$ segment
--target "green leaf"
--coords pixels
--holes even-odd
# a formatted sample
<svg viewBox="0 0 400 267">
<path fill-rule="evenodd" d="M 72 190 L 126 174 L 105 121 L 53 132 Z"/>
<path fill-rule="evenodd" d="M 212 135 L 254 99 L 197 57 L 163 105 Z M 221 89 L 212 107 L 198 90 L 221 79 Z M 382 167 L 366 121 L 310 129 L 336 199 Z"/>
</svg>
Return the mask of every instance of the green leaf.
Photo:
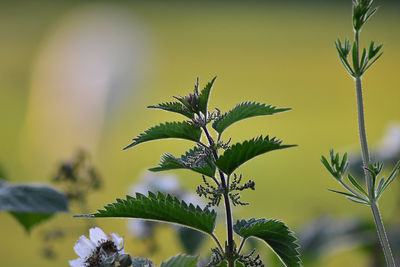
<svg viewBox="0 0 400 267">
<path fill-rule="evenodd" d="M 160 267 L 197 267 L 198 258 L 200 257 L 196 256 L 192 256 L 181 254 L 177 254 L 179 255 L 170 258 L 166 261 L 161 263 Z"/>
<path fill-rule="evenodd" d="M 362 186 L 358 184 L 356 180 L 350 175 L 352 174 L 348 174 L 348 179 L 353 185 L 355 187 L 363 194 L 367 197 L 368 197 L 368 195 L 362 187 Z"/>
<path fill-rule="evenodd" d="M 177 234 L 181 245 L 185 253 L 192 255 L 196 253 L 203 244 L 206 236 L 201 232 L 185 227 L 179 227 Z"/>
<path fill-rule="evenodd" d="M 155 266 L 153 262 L 150 259 L 138 257 L 134 257 L 136 258 L 132 258 L 132 266 L 135 267 L 153 267 Z"/>
<path fill-rule="evenodd" d="M 200 93 L 199 98 L 199 107 L 201 112 L 205 115 L 207 115 L 208 103 L 210 92 L 214 83 L 216 79 L 216 77 L 214 77 L 204 88 Z"/>
<path fill-rule="evenodd" d="M 139 137 L 134 138 L 132 143 L 123 149 L 125 150 L 134 146 L 141 143 L 154 140 L 169 138 L 177 138 L 190 140 L 196 142 L 200 141 L 201 134 L 201 130 L 195 126 L 187 122 L 166 122 L 166 123 L 155 126 L 147 130 L 143 133 L 138 136 Z"/>
<path fill-rule="evenodd" d="M 170 170 L 177 169 L 189 169 L 196 172 L 203 174 L 210 177 L 214 177 L 216 169 L 215 162 L 214 164 L 212 155 L 206 156 L 201 159 L 199 154 L 202 150 L 198 147 L 194 147 L 194 148 L 185 153 L 185 155 L 182 155 L 181 158 L 177 158 L 172 155 L 167 153 L 163 155 L 160 163 L 158 167 L 151 168 L 148 170 L 155 172 Z M 195 159 L 198 158 L 198 160 Z"/>
<path fill-rule="evenodd" d="M 23 226 L 25 230 L 29 233 L 33 227 L 51 218 L 54 214 L 52 213 L 33 213 L 27 212 L 23 213 L 19 212 L 10 212 L 11 215 Z"/>
<path fill-rule="evenodd" d="M 179 224 L 200 231 L 210 234 L 214 232 L 216 217 L 216 213 L 214 210 L 202 209 L 198 206 L 195 207 L 193 204 L 188 204 L 169 195 L 165 195 L 159 192 L 157 195 L 149 192 L 148 197 L 139 193 L 136 193 L 136 197 L 128 196 L 126 200 L 119 199 L 114 203 L 105 206 L 103 210 L 98 210 L 97 213 L 86 215 L 78 215 L 74 217 L 120 217 L 135 218 L 149 220 L 153 220 L 162 222 Z"/>
<path fill-rule="evenodd" d="M 34 184 L 13 184 L 0 181 L 0 211 L 26 212 L 31 213 L 52 213 L 68 211 L 68 201 L 65 195 L 59 191 L 46 185 Z"/>
<path fill-rule="evenodd" d="M 362 204 L 368 204 L 368 200 L 363 198 L 361 198 L 353 194 L 345 192 L 335 190 L 331 189 L 328 189 L 328 191 L 329 191 L 340 194 L 347 196 L 345 197 L 351 200 L 356 199 L 362 202 L 364 203 Z"/>
<path fill-rule="evenodd" d="M 273 114 L 285 111 L 290 110 L 290 108 L 277 108 L 274 106 L 253 102 L 244 102 L 235 106 L 235 108 L 224 114 L 219 118 L 213 122 L 212 126 L 220 135 L 227 128 L 231 125 L 241 120 L 252 117 L 256 116 L 267 115 L 273 115 Z"/>
<path fill-rule="evenodd" d="M 189 112 L 181 103 L 177 102 L 164 102 L 166 103 L 161 103 L 157 105 L 148 106 L 148 108 L 162 109 L 163 110 L 178 113 L 187 117 L 190 119 L 193 119 L 194 117 L 194 113 Z"/>
<path fill-rule="evenodd" d="M 229 149 L 225 150 L 224 154 L 220 156 L 216 163 L 219 169 L 228 175 L 229 175 L 237 168 L 242 164 L 247 161 L 257 156 L 267 152 L 279 149 L 282 149 L 294 146 L 295 145 L 281 145 L 281 141 L 275 138 L 269 139 L 269 135 L 264 138 L 261 135 L 260 137 L 232 145 Z"/>
<path fill-rule="evenodd" d="M 267 243 L 270 247 L 279 257 L 284 264 L 291 267 L 297 266 L 301 266 L 300 255 L 298 251 L 299 246 L 297 245 L 296 240 L 297 240 L 290 229 L 281 221 L 275 220 L 268 220 L 264 218 L 260 219 L 255 219 L 253 218 L 247 221 L 245 220 L 238 220 L 234 226 L 234 231 L 239 235 L 244 238 L 255 237 L 260 239 Z"/>
</svg>

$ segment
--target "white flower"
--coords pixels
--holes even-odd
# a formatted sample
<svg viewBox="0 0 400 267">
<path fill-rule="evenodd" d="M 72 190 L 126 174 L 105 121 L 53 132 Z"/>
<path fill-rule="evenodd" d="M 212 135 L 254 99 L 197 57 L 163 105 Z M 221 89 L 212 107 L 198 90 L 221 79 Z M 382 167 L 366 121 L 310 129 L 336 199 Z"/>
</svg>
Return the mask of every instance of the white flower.
<svg viewBox="0 0 400 267">
<path fill-rule="evenodd" d="M 89 239 L 83 235 L 78 239 L 74 246 L 74 250 L 79 257 L 79 258 L 69 261 L 70 266 L 75 267 L 90 267 L 99 266 L 103 263 L 108 259 L 113 257 L 117 258 L 118 255 L 124 253 L 123 249 L 124 245 L 123 240 L 118 234 L 112 233 L 108 235 L 103 232 L 100 228 L 96 227 L 89 230 Z"/>
</svg>

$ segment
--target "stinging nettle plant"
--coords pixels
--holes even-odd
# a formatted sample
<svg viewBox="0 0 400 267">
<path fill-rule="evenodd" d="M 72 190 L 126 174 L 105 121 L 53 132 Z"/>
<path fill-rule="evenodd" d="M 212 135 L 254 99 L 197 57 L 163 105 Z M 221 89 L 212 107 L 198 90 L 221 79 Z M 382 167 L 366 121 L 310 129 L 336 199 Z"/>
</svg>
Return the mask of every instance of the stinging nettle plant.
<svg viewBox="0 0 400 267">
<path fill-rule="evenodd" d="M 187 169 L 202 175 L 201 183 L 196 190 L 199 196 L 206 198 L 208 202 L 205 208 L 181 201 L 170 195 L 166 195 L 159 192 L 148 192 L 148 196 L 138 193 L 134 196 L 127 196 L 125 200 L 120 199 L 95 213 L 82 217 L 119 217 L 134 218 L 164 222 L 182 225 L 207 234 L 215 241 L 216 247 L 211 249 L 212 254 L 208 266 L 264 266 L 259 255 L 253 251 L 249 254 L 243 254 L 242 249 L 247 239 L 253 237 L 263 240 L 275 253 L 285 266 L 301 266 L 300 257 L 296 240 L 291 230 L 282 222 L 278 220 L 261 218 L 260 219 L 238 220 L 233 225 L 232 212 L 232 205 L 249 205 L 241 200 L 240 192 L 248 189 L 255 190 L 255 182 L 251 180 L 242 183 L 242 174 L 236 172 L 237 168 L 249 160 L 259 155 L 275 150 L 287 148 L 295 145 L 284 145 L 279 139 L 262 136 L 236 144 L 230 145 L 231 138 L 226 142 L 222 137 L 224 131 L 231 125 L 241 120 L 255 116 L 270 115 L 289 110 L 289 108 L 279 108 L 269 105 L 252 102 L 242 102 L 223 115 L 218 108 L 211 112 L 208 109 L 209 96 L 216 77 L 200 91 L 198 78 L 194 88 L 194 92 L 184 97 L 175 97 L 176 101 L 163 103 L 148 107 L 178 113 L 184 116 L 189 120 L 178 122 L 166 122 L 150 128 L 135 138 L 131 144 L 123 149 L 127 149 L 148 141 L 170 138 L 186 139 L 195 142 L 194 147 L 178 158 L 168 153 L 163 154 L 159 166 L 149 169 L 154 172 L 178 169 Z M 214 233 L 217 215 L 216 211 L 211 209 L 220 205 L 224 205 L 226 220 L 227 239 L 223 244 Z M 234 239 L 234 232 L 242 239 L 238 247 Z M 215 132 L 216 138 L 210 133 L 209 124 Z M 178 262 L 169 266 L 188 266 Z M 203 135 L 206 142 L 202 142 Z"/>
<path fill-rule="evenodd" d="M 362 77 L 367 70 L 381 57 L 383 44 L 376 46 L 373 41 L 370 42 L 369 49 L 363 48 L 360 57 L 360 50 L 359 39 L 361 30 L 364 25 L 376 12 L 378 8 L 372 8 L 373 0 L 354 0 L 352 17 L 354 34 L 354 40 L 352 46 L 347 38 L 342 42 L 339 38 L 335 44 L 340 60 L 349 74 L 354 78 L 356 91 L 358 120 L 359 133 L 365 181 L 365 188 L 349 173 L 347 173 L 348 182 L 352 185 L 345 184 L 344 177 L 347 171 L 348 165 L 347 153 L 344 154 L 342 158 L 331 150 L 329 156 L 330 160 L 323 156 L 321 160 L 323 164 L 337 181 L 345 188 L 347 192 L 333 190 L 329 190 L 344 195 L 352 201 L 370 206 L 373 216 L 378 235 L 384 254 L 387 266 L 395 266 L 395 263 L 387 236 L 378 207 L 378 201 L 383 193 L 394 180 L 400 168 L 400 160 L 395 166 L 387 178 L 383 177 L 379 179 L 378 177 L 383 168 L 383 164 L 379 162 L 371 162 L 368 147 L 366 135 L 364 113 L 362 89 Z"/>
</svg>

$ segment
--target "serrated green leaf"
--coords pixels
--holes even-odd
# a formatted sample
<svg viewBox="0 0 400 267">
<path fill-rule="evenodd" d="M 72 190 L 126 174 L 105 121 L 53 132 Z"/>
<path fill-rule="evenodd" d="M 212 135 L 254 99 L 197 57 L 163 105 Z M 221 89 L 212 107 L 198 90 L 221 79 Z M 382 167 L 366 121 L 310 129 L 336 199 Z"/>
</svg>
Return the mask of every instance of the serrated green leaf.
<svg viewBox="0 0 400 267">
<path fill-rule="evenodd" d="M 119 199 L 114 203 L 105 206 L 103 210 L 98 210 L 97 213 L 86 215 L 79 215 L 74 217 L 118 217 L 135 218 L 148 220 L 152 220 L 169 223 L 179 224 L 200 231 L 207 233 L 211 235 L 214 231 L 216 218 L 216 213 L 214 210 L 202 209 L 198 206 L 195 207 L 193 204 L 188 204 L 170 195 L 165 195 L 159 192 L 156 196 L 154 193 L 149 192 L 147 196 L 137 193 L 135 197 L 127 196 L 126 200 Z"/>
<path fill-rule="evenodd" d="M 216 77 L 214 77 L 203 89 L 200 93 L 199 98 L 199 107 L 201 112 L 205 115 L 207 114 L 208 102 L 210 94 L 210 92 L 214 83 L 216 79 Z"/>
<path fill-rule="evenodd" d="M 147 130 L 143 133 L 138 136 L 139 137 L 134 138 L 132 143 L 124 148 L 124 150 L 134 146 L 141 143 L 154 140 L 169 138 L 177 138 L 189 140 L 196 142 L 200 141 L 201 134 L 201 130 L 195 126 L 187 122 L 166 122 L 166 123 L 155 126 Z"/>
<path fill-rule="evenodd" d="M 267 115 L 273 115 L 273 114 L 285 111 L 290 110 L 290 108 L 277 108 L 274 106 L 253 102 L 244 102 L 237 105 L 230 111 L 224 114 L 219 118 L 213 122 L 212 126 L 220 135 L 227 128 L 231 125 L 241 120 L 252 117 L 256 116 Z"/>
<path fill-rule="evenodd" d="M 148 106 L 148 108 L 162 109 L 163 110 L 178 113 L 187 117 L 190 119 L 193 119 L 194 117 L 194 113 L 189 112 L 188 110 L 184 108 L 184 107 L 181 103 L 177 102 L 164 102 L 166 103 L 161 103 L 157 105 Z"/>
<path fill-rule="evenodd" d="M 274 252 L 278 255 L 281 260 L 285 265 L 290 267 L 301 266 L 300 253 L 299 255 L 298 249 L 299 247 L 295 240 L 297 240 L 290 229 L 281 221 L 272 219 L 268 220 L 264 218 L 260 219 L 255 219 L 253 218 L 247 221 L 245 220 L 238 220 L 234 226 L 234 231 L 239 235 L 244 238 L 255 237 L 260 239 L 267 243 Z"/>
<path fill-rule="evenodd" d="M 169 170 L 176 169 L 189 169 L 196 172 L 203 174 L 210 177 L 214 177 L 216 169 L 215 163 L 214 163 L 212 155 L 207 156 L 199 158 L 201 151 L 200 147 L 194 147 L 179 158 L 177 158 L 172 155 L 167 153 L 163 155 L 160 163 L 158 167 L 151 168 L 150 171 L 156 172 Z M 198 160 L 194 159 L 198 158 Z"/>
<path fill-rule="evenodd" d="M 197 267 L 198 259 L 200 257 L 196 256 L 192 256 L 181 254 L 179 254 L 175 256 L 170 258 L 166 261 L 161 263 L 160 267 Z"/>
<path fill-rule="evenodd" d="M 220 156 L 216 162 L 217 167 L 229 176 L 236 168 L 237 168 L 242 164 L 251 159 L 257 156 L 274 150 L 288 148 L 296 145 L 281 145 L 281 141 L 275 138 L 269 139 L 269 135 L 264 138 L 261 136 L 256 138 L 232 145 L 229 149 L 225 150 L 224 154 Z"/>
</svg>

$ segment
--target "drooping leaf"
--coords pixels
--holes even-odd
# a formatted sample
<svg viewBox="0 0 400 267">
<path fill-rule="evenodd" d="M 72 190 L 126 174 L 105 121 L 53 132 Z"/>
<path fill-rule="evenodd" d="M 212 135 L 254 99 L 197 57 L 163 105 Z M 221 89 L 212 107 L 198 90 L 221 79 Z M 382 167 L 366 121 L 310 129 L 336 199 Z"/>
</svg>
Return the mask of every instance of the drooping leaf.
<svg viewBox="0 0 400 267">
<path fill-rule="evenodd" d="M 256 116 L 267 115 L 273 115 L 273 114 L 285 111 L 290 110 L 290 108 L 277 108 L 274 106 L 253 102 L 244 102 L 237 105 L 230 111 L 224 114 L 219 118 L 213 122 L 212 126 L 220 135 L 227 128 L 231 125 L 241 120 L 252 117 Z"/>
<path fill-rule="evenodd" d="M 160 192 L 156 195 L 150 192 L 146 196 L 136 192 L 136 197 L 128 196 L 126 200 L 119 199 L 114 203 L 105 206 L 103 210 L 98 210 L 97 213 L 86 215 L 79 215 L 74 217 L 122 217 L 143 219 L 178 224 L 211 234 L 213 233 L 215 227 L 216 213 L 214 210 L 203 209 L 198 206 L 195 207 L 193 204 L 188 204 L 169 195 L 165 195 Z"/>
<path fill-rule="evenodd" d="M 13 184 L 0 181 L 0 211 L 26 212 L 33 213 L 55 213 L 68 211 L 68 202 L 65 195 L 59 191 L 47 185 L 35 184 Z"/>
<path fill-rule="evenodd" d="M 214 83 L 216 79 L 216 77 L 214 77 L 203 89 L 200 93 L 199 98 L 199 107 L 201 112 L 205 115 L 207 114 L 208 102 L 211 90 Z"/>
<path fill-rule="evenodd" d="M 225 150 L 224 154 L 220 156 L 216 163 L 220 170 L 229 175 L 237 168 L 242 164 L 247 161 L 257 156 L 270 151 L 291 147 L 296 145 L 282 145 L 280 140 L 276 139 L 275 137 L 271 139 L 267 135 L 264 139 L 261 135 L 260 137 L 256 138 L 232 145 L 229 149 Z"/>
<path fill-rule="evenodd" d="M 138 257 L 134 257 L 136 258 L 132 258 L 132 266 L 135 267 L 153 267 L 155 266 L 153 262 L 150 259 Z"/>
<path fill-rule="evenodd" d="M 207 176 L 214 177 L 216 169 L 215 163 L 214 163 L 212 155 L 206 155 L 202 157 L 201 155 L 202 151 L 199 147 L 195 147 L 191 149 L 179 158 L 177 158 L 172 155 L 167 153 L 162 156 L 162 159 L 158 167 L 151 168 L 150 171 L 156 172 L 169 170 L 176 169 L 189 169 Z"/>
<path fill-rule="evenodd" d="M 190 119 L 192 119 L 194 118 L 194 114 L 190 112 L 186 109 L 184 107 L 181 103 L 177 102 L 164 102 L 166 103 L 161 103 L 156 105 L 148 106 L 148 108 L 152 108 L 161 109 L 167 111 L 178 113 L 187 117 Z"/>
<path fill-rule="evenodd" d="M 200 257 L 196 256 L 192 256 L 181 254 L 177 254 L 179 255 L 170 258 L 166 261 L 161 263 L 161 267 L 197 267 L 198 258 Z"/>
<path fill-rule="evenodd" d="M 10 212 L 11 215 L 23 226 L 25 230 L 29 233 L 33 227 L 51 218 L 55 214 L 51 213 L 44 213 L 18 212 Z"/>
<path fill-rule="evenodd" d="M 298 249 L 299 247 L 295 240 L 297 240 L 290 229 L 282 222 L 277 220 L 272 219 L 268 220 L 264 218 L 260 219 L 255 219 L 253 218 L 247 221 L 245 220 L 238 220 L 234 226 L 234 231 L 243 238 L 254 237 L 258 238 L 262 240 L 267 243 L 270 248 L 276 253 L 284 264 L 289 267 L 301 266 L 300 253 L 299 255 Z"/>
<path fill-rule="evenodd" d="M 177 138 L 190 140 L 196 142 L 200 140 L 201 134 L 201 130 L 195 126 L 187 122 L 166 122 L 166 123 L 155 126 L 147 130 L 135 138 L 134 138 L 132 143 L 124 148 L 124 150 L 134 146 L 141 143 L 154 140 L 169 138 Z"/>
</svg>

